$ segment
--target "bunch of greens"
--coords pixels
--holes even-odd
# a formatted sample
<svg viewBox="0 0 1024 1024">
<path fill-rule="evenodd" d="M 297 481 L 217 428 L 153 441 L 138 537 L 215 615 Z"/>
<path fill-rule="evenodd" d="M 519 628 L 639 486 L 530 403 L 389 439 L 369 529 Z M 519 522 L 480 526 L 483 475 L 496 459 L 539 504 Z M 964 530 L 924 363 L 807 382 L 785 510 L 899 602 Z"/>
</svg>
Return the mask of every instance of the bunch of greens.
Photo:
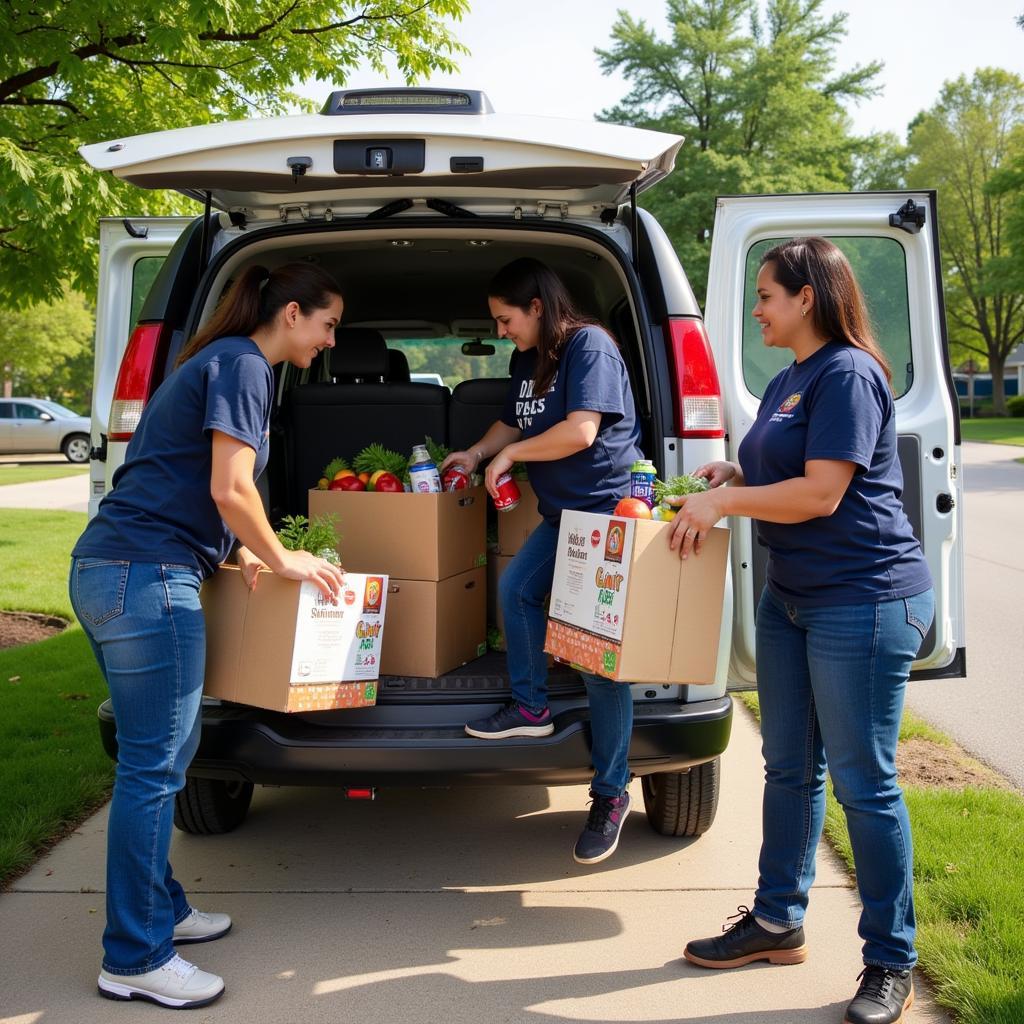
<svg viewBox="0 0 1024 1024">
<path fill-rule="evenodd" d="M 302 550 L 310 552 L 336 565 L 340 565 L 340 559 L 337 549 L 338 536 L 335 529 L 337 514 L 332 513 L 316 517 L 312 521 L 301 515 L 291 515 L 283 517 L 281 527 L 275 532 L 285 549 L 293 551 Z"/>
<path fill-rule="evenodd" d="M 383 470 L 392 474 L 400 479 L 406 474 L 408 458 L 402 454 L 386 448 L 378 443 L 372 443 L 357 454 L 353 460 L 352 467 L 356 473 L 373 473 L 379 470 Z"/>
<path fill-rule="evenodd" d="M 436 442 L 429 436 L 425 436 L 425 444 L 431 458 L 439 468 L 450 453 L 450 449 L 444 445 Z"/>
<path fill-rule="evenodd" d="M 350 468 L 346 460 L 342 457 L 335 457 L 325 467 L 321 477 L 329 482 L 332 481 L 337 473 Z"/>
<path fill-rule="evenodd" d="M 653 486 L 653 493 L 655 504 L 659 504 L 667 498 L 702 492 L 708 490 L 708 481 L 704 478 L 686 474 L 673 477 L 666 481 L 656 479 Z"/>
</svg>

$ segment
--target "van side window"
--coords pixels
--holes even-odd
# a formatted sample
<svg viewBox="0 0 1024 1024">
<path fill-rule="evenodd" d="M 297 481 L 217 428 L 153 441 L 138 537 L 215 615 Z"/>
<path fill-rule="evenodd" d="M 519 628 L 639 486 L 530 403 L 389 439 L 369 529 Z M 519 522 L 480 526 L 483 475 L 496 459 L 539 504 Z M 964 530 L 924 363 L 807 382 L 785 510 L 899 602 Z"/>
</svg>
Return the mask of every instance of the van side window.
<svg viewBox="0 0 1024 1024">
<path fill-rule="evenodd" d="M 894 394 L 898 398 L 909 391 L 913 381 L 913 369 L 910 334 L 908 286 L 905 254 L 901 245 L 892 238 L 861 236 L 827 236 L 849 259 L 863 291 L 877 340 L 888 358 L 892 369 Z M 763 345 L 760 328 L 749 313 L 756 303 L 756 279 L 762 256 L 770 248 L 786 240 L 780 237 L 758 241 L 748 251 L 745 269 L 744 310 L 742 348 L 744 382 L 751 393 L 760 399 L 772 377 L 793 360 L 789 350 L 768 349 Z"/>
<path fill-rule="evenodd" d="M 130 316 L 129 323 L 133 329 L 136 324 L 144 301 L 165 259 L 165 256 L 148 256 L 139 258 L 133 265 Z"/>
</svg>

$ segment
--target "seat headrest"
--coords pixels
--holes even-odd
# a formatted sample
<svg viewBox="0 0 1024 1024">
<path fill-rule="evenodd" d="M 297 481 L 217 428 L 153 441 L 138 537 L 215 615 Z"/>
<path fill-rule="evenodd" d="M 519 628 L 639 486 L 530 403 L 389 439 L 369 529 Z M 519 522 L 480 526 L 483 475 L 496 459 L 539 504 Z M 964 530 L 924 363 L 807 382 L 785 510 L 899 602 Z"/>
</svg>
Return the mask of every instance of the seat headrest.
<svg viewBox="0 0 1024 1024">
<path fill-rule="evenodd" d="M 400 349 L 391 348 L 387 349 L 388 363 L 387 381 L 391 382 L 403 382 L 408 383 L 410 380 L 410 370 L 407 358 L 404 353 Z"/>
<path fill-rule="evenodd" d="M 385 340 L 379 331 L 366 328 L 336 328 L 335 333 L 336 347 L 327 351 L 328 363 L 328 375 L 340 381 L 380 381 L 386 376 L 388 369 L 388 358 Z"/>
</svg>

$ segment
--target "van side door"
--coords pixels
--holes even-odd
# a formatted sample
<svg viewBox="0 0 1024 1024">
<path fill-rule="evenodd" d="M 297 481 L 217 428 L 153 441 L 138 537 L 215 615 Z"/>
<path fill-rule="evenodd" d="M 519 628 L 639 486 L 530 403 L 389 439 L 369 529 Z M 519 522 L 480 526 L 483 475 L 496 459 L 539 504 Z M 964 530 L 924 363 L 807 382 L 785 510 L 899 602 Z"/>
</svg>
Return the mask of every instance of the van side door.
<svg viewBox="0 0 1024 1024">
<path fill-rule="evenodd" d="M 751 313 L 756 301 L 755 282 L 762 255 L 772 246 L 795 236 L 822 235 L 837 244 L 849 257 L 866 298 L 876 335 L 892 366 L 899 453 L 904 479 L 903 504 L 927 559 L 936 588 L 936 619 L 914 668 L 917 675 L 964 676 L 965 668 L 963 540 L 959 410 L 949 366 L 933 191 L 883 193 L 723 197 L 718 200 L 710 263 L 706 323 L 721 378 L 727 428 L 728 458 L 735 461 L 740 443 L 756 417 L 761 396 L 772 377 L 793 359 L 789 350 L 766 349 Z M 732 550 L 735 606 L 730 679 L 755 683 L 754 619 L 757 600 L 764 583 L 768 551 L 756 542 L 749 520 L 738 520 L 734 525 Z"/>
</svg>

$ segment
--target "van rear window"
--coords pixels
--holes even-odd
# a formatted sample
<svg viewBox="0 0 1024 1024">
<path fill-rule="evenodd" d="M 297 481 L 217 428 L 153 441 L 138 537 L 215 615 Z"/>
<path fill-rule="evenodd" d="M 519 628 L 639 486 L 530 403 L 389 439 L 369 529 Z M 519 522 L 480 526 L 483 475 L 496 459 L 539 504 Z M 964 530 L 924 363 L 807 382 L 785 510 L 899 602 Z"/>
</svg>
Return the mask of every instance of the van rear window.
<svg viewBox="0 0 1024 1024">
<path fill-rule="evenodd" d="M 464 380 L 508 377 L 510 360 L 514 347 L 510 342 L 492 339 L 483 340 L 480 344 L 493 347 L 494 354 L 465 354 L 462 347 L 468 343 L 466 337 L 436 337 L 417 339 L 386 337 L 388 348 L 402 351 L 408 363 L 410 374 L 413 380 L 435 374 L 451 389 Z"/>
<path fill-rule="evenodd" d="M 913 381 L 913 374 L 906 261 L 903 247 L 894 239 L 875 236 L 826 236 L 846 254 L 861 286 L 878 342 L 888 358 L 892 369 L 894 394 L 898 398 L 909 391 Z M 768 249 L 788 239 L 777 237 L 756 242 L 748 251 L 745 268 L 744 307 L 742 346 L 744 381 L 749 391 L 758 398 L 762 397 L 769 381 L 793 359 L 788 350 L 766 348 L 762 342 L 760 328 L 750 313 L 756 303 L 756 279 L 762 256 Z"/>
</svg>

